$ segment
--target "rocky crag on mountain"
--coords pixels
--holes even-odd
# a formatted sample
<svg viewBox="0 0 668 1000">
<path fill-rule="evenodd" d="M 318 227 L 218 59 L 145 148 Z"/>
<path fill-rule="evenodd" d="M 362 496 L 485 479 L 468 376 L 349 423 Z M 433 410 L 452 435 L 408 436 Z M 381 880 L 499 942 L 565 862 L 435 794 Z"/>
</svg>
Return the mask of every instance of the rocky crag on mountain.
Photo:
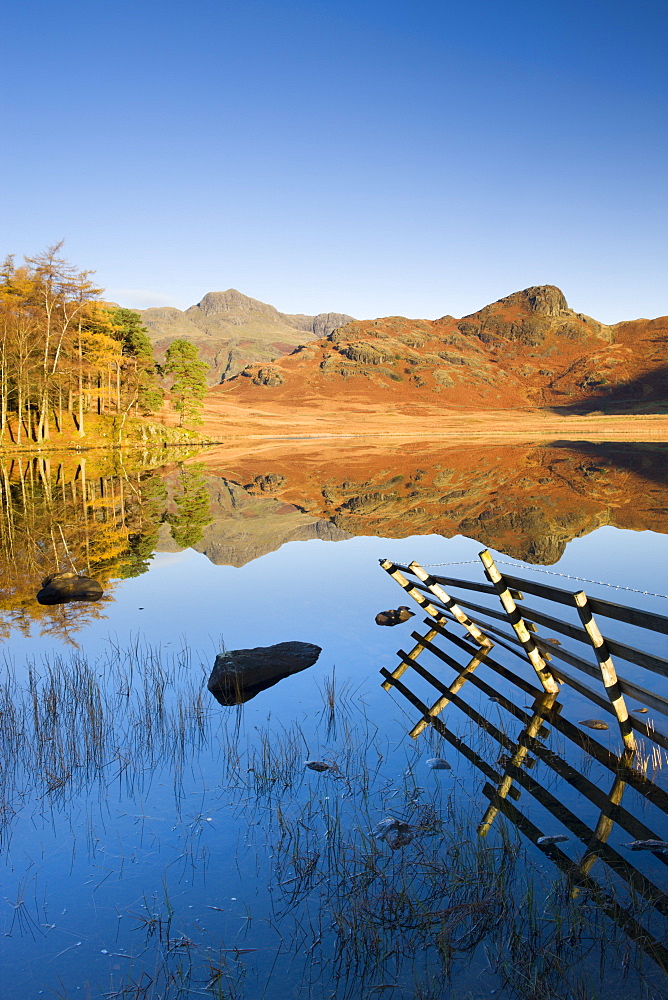
<svg viewBox="0 0 668 1000">
<path fill-rule="evenodd" d="M 253 362 L 270 362 L 293 351 L 297 346 L 328 336 L 339 327 L 352 321 L 352 317 L 339 313 L 322 313 L 315 316 L 281 313 L 275 307 L 244 295 L 234 289 L 218 292 L 210 292 L 197 304 L 184 311 L 170 307 L 149 308 L 140 312 L 157 355 L 161 359 L 173 339 L 182 338 L 194 343 L 200 348 L 200 355 L 210 366 L 210 383 L 215 384 L 228 379 Z"/>
<path fill-rule="evenodd" d="M 460 320 L 448 315 L 436 320 L 411 320 L 399 316 L 341 324 L 344 317 L 337 316 L 331 330 L 312 340 L 276 362 L 252 363 L 211 396 L 214 405 L 216 392 L 222 392 L 221 401 L 239 405 L 285 408 L 325 406 L 328 400 L 386 401 L 410 414 L 416 403 L 425 402 L 453 409 L 484 410 L 524 407 L 571 407 L 594 411 L 614 403 L 642 410 L 668 401 L 668 317 L 607 325 L 571 309 L 560 289 L 546 284 L 516 292 Z"/>
</svg>

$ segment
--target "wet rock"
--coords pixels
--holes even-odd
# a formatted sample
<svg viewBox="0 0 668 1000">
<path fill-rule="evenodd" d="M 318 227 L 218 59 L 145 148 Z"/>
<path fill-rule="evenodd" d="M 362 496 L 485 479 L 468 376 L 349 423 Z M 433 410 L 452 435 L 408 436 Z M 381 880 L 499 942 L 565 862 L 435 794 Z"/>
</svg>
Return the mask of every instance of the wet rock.
<svg viewBox="0 0 668 1000">
<path fill-rule="evenodd" d="M 308 760 L 304 762 L 304 766 L 308 768 L 317 772 L 323 772 L 331 769 L 331 765 L 323 761 L 313 760 Z"/>
<path fill-rule="evenodd" d="M 71 572 L 62 572 L 51 575 L 42 581 L 42 587 L 35 597 L 41 605 L 54 605 L 78 601 L 97 601 L 103 597 L 103 588 L 98 580 Z"/>
<path fill-rule="evenodd" d="M 316 662 L 322 649 L 314 644 L 296 641 L 290 641 L 269 646 L 227 651 L 217 656 L 207 685 L 209 690 L 220 703 L 227 706 L 244 703 L 262 691 L 274 685 L 284 678 L 308 668 Z"/>
<path fill-rule="evenodd" d="M 608 724 L 601 720 L 593 719 L 589 719 L 587 720 L 579 720 L 579 724 L 591 729 L 604 731 L 609 729 Z"/>
<path fill-rule="evenodd" d="M 415 838 L 415 830 L 411 825 L 403 821 L 390 817 L 386 817 L 380 821 L 372 830 L 372 835 L 376 839 L 385 841 L 394 851 L 410 843 Z"/>
<path fill-rule="evenodd" d="M 568 841 L 568 837 L 564 835 L 546 835 L 548 836 L 543 836 L 537 839 L 536 843 L 539 845 L 548 845 Z"/>
<path fill-rule="evenodd" d="M 646 840 L 637 840 L 625 845 L 628 848 L 635 851 L 639 850 L 656 851 L 663 851 L 668 849 L 668 841 L 655 839 L 648 839 Z"/>
<path fill-rule="evenodd" d="M 406 606 L 401 606 L 397 609 L 393 609 L 381 612 L 376 615 L 375 620 L 376 624 L 382 626 L 394 626 L 407 621 L 415 614 Z"/>
<path fill-rule="evenodd" d="M 452 769 L 450 764 L 446 760 L 442 758 L 431 758 L 426 761 L 428 767 L 435 770 L 448 770 Z"/>
</svg>

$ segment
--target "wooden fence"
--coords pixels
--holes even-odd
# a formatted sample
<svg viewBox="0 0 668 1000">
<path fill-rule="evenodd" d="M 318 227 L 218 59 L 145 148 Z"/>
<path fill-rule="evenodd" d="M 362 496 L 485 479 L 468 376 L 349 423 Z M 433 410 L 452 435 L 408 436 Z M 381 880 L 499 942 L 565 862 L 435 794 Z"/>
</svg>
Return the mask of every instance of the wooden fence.
<svg viewBox="0 0 668 1000">
<path fill-rule="evenodd" d="M 430 725 L 479 770 L 486 779 L 482 792 L 489 802 L 477 830 L 485 837 L 500 812 L 567 874 L 573 896 L 583 890 L 668 973 L 668 950 L 628 906 L 621 905 L 590 873 L 597 860 L 607 864 L 628 887 L 646 900 L 649 908 L 664 917 L 668 917 L 668 894 L 607 842 L 615 822 L 635 841 L 665 841 L 668 793 L 646 776 L 647 748 L 641 753 L 635 738 L 640 734 L 656 746 L 655 756 L 668 748 L 668 737 L 627 710 L 625 696 L 630 696 L 652 711 L 668 716 L 668 699 L 618 675 L 611 654 L 651 673 L 668 676 L 668 660 L 602 635 L 593 615 L 621 620 L 639 629 L 668 635 L 668 619 L 655 614 L 499 573 L 489 552 L 480 553 L 488 583 L 430 575 L 415 561 L 406 567 L 386 560 L 380 564 L 426 612 L 425 631 L 411 633 L 416 644 L 408 651 L 398 650 L 399 662 L 393 672 L 383 668 L 383 688 L 399 692 L 420 714 L 409 735 L 415 739 Z M 616 754 L 575 723 L 564 718 L 558 696 L 565 682 L 618 722 L 622 741 L 621 753 Z M 538 843 L 545 833 L 514 804 L 524 790 L 584 844 L 584 853 L 576 862 L 555 843 Z M 493 766 L 445 724 L 441 713 L 451 703 L 495 742 L 503 753 Z M 545 742 L 549 727 L 611 774 L 610 789 L 603 788 Z M 492 700 L 523 727 L 514 739 L 462 697 L 466 685 Z M 585 816 L 593 804 L 600 814 L 594 827 L 586 823 L 552 788 L 561 779 L 585 799 Z M 525 605 L 525 593 L 575 609 L 579 626 Z M 621 804 L 625 788 L 632 788 L 647 801 L 656 829 Z M 567 650 L 537 631 L 539 625 L 581 644 L 591 658 Z M 411 689 L 409 669 L 434 689 L 435 700 L 428 704 Z M 538 759 L 549 770 L 549 789 L 527 772 Z M 494 599 L 491 607 L 483 606 L 467 600 L 470 590 Z M 519 668 L 519 659 L 532 668 L 519 672 L 498 660 L 496 647 Z M 562 664 L 601 683 L 599 692 Z M 651 854 L 668 868 L 668 853 L 659 848 Z M 435 665 L 429 670 L 418 658 L 429 652 Z M 463 638 L 452 626 L 465 628 Z M 445 681 L 440 675 L 448 668 Z"/>
</svg>

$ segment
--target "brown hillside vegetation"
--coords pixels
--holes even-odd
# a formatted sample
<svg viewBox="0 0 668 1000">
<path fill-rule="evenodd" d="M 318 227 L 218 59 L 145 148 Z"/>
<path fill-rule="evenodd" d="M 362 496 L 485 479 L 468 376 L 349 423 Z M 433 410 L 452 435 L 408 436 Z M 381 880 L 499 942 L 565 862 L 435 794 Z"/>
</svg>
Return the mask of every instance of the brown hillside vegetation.
<svg viewBox="0 0 668 1000">
<path fill-rule="evenodd" d="M 440 415 L 513 410 L 571 412 L 619 411 L 663 413 L 668 394 L 666 387 L 668 317 L 606 325 L 569 308 L 561 290 L 550 285 L 524 289 L 459 320 L 449 316 L 433 321 L 394 317 L 350 323 L 272 363 L 249 365 L 240 375 L 210 392 L 205 415 L 208 429 L 227 420 L 240 430 L 266 427 L 278 421 L 300 433 L 310 424 L 312 432 L 338 426 L 353 433 L 364 431 L 359 422 L 381 415 L 393 418 L 395 431 L 404 419 L 414 426 L 416 417 L 426 430 L 436 431 Z"/>
</svg>

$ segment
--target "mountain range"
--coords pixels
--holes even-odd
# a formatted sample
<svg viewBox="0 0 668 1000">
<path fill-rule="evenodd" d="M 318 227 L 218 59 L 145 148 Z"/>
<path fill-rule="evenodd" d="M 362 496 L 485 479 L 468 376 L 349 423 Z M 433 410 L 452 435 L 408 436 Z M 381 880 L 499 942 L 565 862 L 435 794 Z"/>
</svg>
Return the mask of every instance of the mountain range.
<svg viewBox="0 0 668 1000">
<path fill-rule="evenodd" d="M 562 291 L 551 284 L 518 291 L 459 320 L 449 315 L 433 320 L 392 317 L 343 323 L 340 315 L 328 325 L 335 327 L 317 338 L 315 328 L 311 340 L 277 361 L 249 363 L 237 376 L 208 394 L 212 410 L 235 406 L 248 411 L 297 412 L 304 407 L 326 410 L 329 402 L 345 407 L 365 403 L 394 408 L 394 412 L 414 413 L 416 404 L 429 403 L 432 407 L 461 411 L 546 408 L 604 410 L 614 403 L 641 411 L 668 402 L 668 317 L 607 325 L 570 308 Z"/>
<path fill-rule="evenodd" d="M 210 384 L 217 384 L 231 377 L 251 362 L 267 362 L 290 353 L 298 346 L 329 335 L 334 330 L 352 320 L 351 316 L 338 313 L 322 313 L 315 316 L 281 313 L 273 306 L 247 296 L 234 289 L 206 294 L 200 302 L 184 311 L 171 307 L 155 307 L 140 312 L 159 360 L 163 359 L 165 350 L 174 339 L 185 339 L 199 346 L 200 357 L 210 365 Z"/>
</svg>

